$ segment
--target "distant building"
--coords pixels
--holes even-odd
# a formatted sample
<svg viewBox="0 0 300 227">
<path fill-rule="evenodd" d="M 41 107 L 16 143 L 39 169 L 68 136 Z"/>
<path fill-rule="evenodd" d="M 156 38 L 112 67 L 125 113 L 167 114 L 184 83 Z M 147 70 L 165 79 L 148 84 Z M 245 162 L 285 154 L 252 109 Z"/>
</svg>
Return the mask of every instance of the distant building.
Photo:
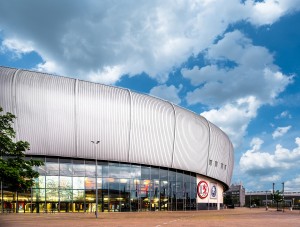
<svg viewBox="0 0 300 227">
<path fill-rule="evenodd" d="M 274 201 L 273 202 L 272 192 L 270 191 L 254 191 L 252 192 L 246 192 L 245 196 L 246 206 L 249 207 L 250 205 L 250 200 L 252 206 L 266 206 L 266 202 L 268 206 L 274 206 L 276 205 Z M 290 207 L 299 208 L 300 206 L 300 192 L 284 192 L 284 201 L 285 207 Z M 282 206 L 282 203 L 280 203 L 280 206 Z"/>
<path fill-rule="evenodd" d="M 224 203 L 228 205 L 233 205 L 236 207 L 241 207 L 245 206 L 245 188 L 240 184 L 232 184 L 228 190 L 224 193 Z"/>
</svg>

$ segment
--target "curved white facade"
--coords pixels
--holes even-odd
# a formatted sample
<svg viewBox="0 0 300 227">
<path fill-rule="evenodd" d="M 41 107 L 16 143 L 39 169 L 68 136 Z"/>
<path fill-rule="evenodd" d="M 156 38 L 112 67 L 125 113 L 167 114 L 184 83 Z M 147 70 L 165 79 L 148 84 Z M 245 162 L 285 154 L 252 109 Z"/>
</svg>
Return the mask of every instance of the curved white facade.
<svg viewBox="0 0 300 227">
<path fill-rule="evenodd" d="M 32 147 L 26 154 L 31 155 L 38 155 L 93 159 L 135 163 L 171 168 L 189 171 L 215 179 L 221 182 L 226 186 L 230 184 L 233 168 L 233 146 L 225 133 L 201 116 L 168 102 L 147 95 L 136 93 L 126 89 L 35 72 L 4 67 L 0 67 L 0 104 L 6 112 L 10 112 L 16 115 L 15 127 L 17 134 L 17 140 L 27 140 Z M 102 141 L 95 147 L 90 140 L 98 140 Z"/>
</svg>

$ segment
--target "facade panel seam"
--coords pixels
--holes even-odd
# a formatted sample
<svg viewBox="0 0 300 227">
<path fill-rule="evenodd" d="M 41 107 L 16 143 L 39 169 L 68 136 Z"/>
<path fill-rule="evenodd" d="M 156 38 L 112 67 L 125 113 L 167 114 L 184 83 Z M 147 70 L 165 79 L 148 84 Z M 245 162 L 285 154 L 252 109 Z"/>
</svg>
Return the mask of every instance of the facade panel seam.
<svg viewBox="0 0 300 227">
<path fill-rule="evenodd" d="M 78 156 L 78 131 L 77 114 L 77 109 L 78 93 L 78 79 L 75 80 L 74 93 L 74 126 L 75 134 L 74 132 L 75 142 L 75 154 L 77 158 Z"/>
<path fill-rule="evenodd" d="M 208 176 L 209 161 L 210 159 L 210 151 L 211 141 L 210 143 L 211 139 L 211 129 L 210 124 L 206 118 L 204 118 L 208 125 L 208 146 L 207 150 L 208 148 L 207 153 L 208 155 L 207 156 L 206 171 L 206 175 Z M 213 162 L 212 165 L 213 167 Z"/>
<path fill-rule="evenodd" d="M 19 68 L 13 75 L 11 87 L 13 88 L 11 89 L 12 95 L 12 101 L 13 113 L 16 117 L 17 115 L 17 94 L 16 81 L 16 77 L 21 71 Z M 15 134 L 15 140 L 18 141 L 19 139 L 19 135 L 18 118 L 15 118 L 14 122 Z"/>
<path fill-rule="evenodd" d="M 174 157 L 175 151 L 175 147 L 176 131 L 176 111 L 174 105 L 171 103 L 170 103 L 172 107 L 174 115 L 174 125 L 173 140 L 172 155 L 171 165 L 170 165 L 173 169 Z"/>
<path fill-rule="evenodd" d="M 130 161 L 130 157 L 131 141 L 131 134 L 132 118 L 132 98 L 131 91 L 129 89 L 125 89 L 128 91 L 129 97 L 129 112 L 130 110 L 129 117 L 129 123 L 128 138 L 128 149 L 127 160 L 128 162 Z"/>
</svg>

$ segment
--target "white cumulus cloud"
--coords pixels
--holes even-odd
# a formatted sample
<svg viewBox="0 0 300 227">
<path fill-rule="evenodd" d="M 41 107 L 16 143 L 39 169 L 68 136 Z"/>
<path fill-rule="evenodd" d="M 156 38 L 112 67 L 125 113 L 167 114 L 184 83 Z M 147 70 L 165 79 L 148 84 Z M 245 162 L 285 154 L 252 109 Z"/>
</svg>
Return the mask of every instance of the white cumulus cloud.
<svg viewBox="0 0 300 227">
<path fill-rule="evenodd" d="M 288 76 L 281 73 L 273 62 L 273 56 L 266 48 L 253 45 L 249 39 L 244 36 L 240 31 L 234 31 L 225 34 L 223 38 L 218 42 L 210 47 L 207 51 L 205 57 L 211 64 L 201 68 L 195 67 L 191 70 L 182 68 L 181 72 L 184 77 L 191 80 L 191 83 L 195 86 L 199 86 L 194 91 L 187 93 L 187 100 L 189 104 L 193 104 L 200 103 L 211 106 L 221 106 L 225 103 L 231 102 L 241 98 L 254 95 L 262 104 L 267 103 L 272 103 L 279 93 L 283 91 L 286 86 L 292 82 L 293 76 Z M 229 69 L 218 67 L 217 61 L 229 61 L 233 62 L 237 65 Z M 257 83 L 259 80 L 259 87 Z"/>
<path fill-rule="evenodd" d="M 169 101 L 175 104 L 180 104 L 181 100 L 178 94 L 182 88 L 182 85 L 178 85 L 180 86 L 177 88 L 173 85 L 169 86 L 165 85 L 158 85 L 160 86 L 153 87 L 150 91 L 150 95 L 158 97 Z"/>
<path fill-rule="evenodd" d="M 290 111 L 284 111 L 282 112 L 278 115 L 275 116 L 275 119 L 281 119 L 286 118 L 291 119 L 292 117 L 292 115 L 288 112 Z"/>
<path fill-rule="evenodd" d="M 143 73 L 157 80 L 160 85 L 152 89 L 151 93 L 178 104 L 182 103 L 178 94 L 181 88 L 166 86 L 170 73 L 179 68 L 190 58 L 204 53 L 207 64 L 203 67 L 196 66 L 192 69 L 182 69 L 181 74 L 192 82 L 194 89 L 187 94 L 186 100 L 189 105 L 201 103 L 215 109 L 201 113 L 229 134 L 235 144 L 240 144 L 249 123 L 261 105 L 273 102 L 292 80 L 292 76 L 284 75 L 274 61 L 273 53 L 261 46 L 256 45 L 240 31 L 226 32 L 230 25 L 245 21 L 255 26 L 271 25 L 284 16 L 300 10 L 299 0 L 273 0 L 257 1 L 221 0 L 217 1 L 205 0 L 195 0 L 177 1 L 171 0 L 111 1 L 107 0 L 99 1 L 87 0 L 83 3 L 75 0 L 53 1 L 26 0 L 26 4 L 17 0 L 1 1 L 0 9 L 1 51 L 11 50 L 19 58 L 25 54 L 34 51 L 44 60 L 33 69 L 114 85 L 124 74 L 130 77 Z M 229 61 L 234 64 L 231 68 L 222 67 L 222 63 Z M 163 89 L 169 91 L 168 95 Z"/>
<path fill-rule="evenodd" d="M 258 175 L 269 177 L 268 175 L 276 175 L 277 170 L 286 171 L 291 168 L 295 168 L 299 166 L 300 162 L 300 139 L 298 136 L 295 140 L 296 145 L 297 145 L 294 149 L 290 150 L 286 148 L 282 147 L 282 145 L 278 144 L 273 152 L 262 151 L 261 148 L 262 140 L 260 139 L 254 138 L 251 143 L 252 148 L 248 150 L 244 153 L 240 159 L 239 165 L 242 172 L 246 173 L 253 176 Z"/>
<path fill-rule="evenodd" d="M 293 76 L 289 76 L 282 74 L 274 63 L 273 55 L 264 47 L 253 45 L 250 39 L 246 37 L 239 31 L 234 31 L 225 34 L 223 38 L 209 48 L 206 52 L 205 57 L 210 64 L 201 68 L 197 67 L 190 69 L 185 68 L 181 70 L 182 75 L 186 78 L 190 80 L 192 85 L 197 86 L 194 90 L 187 93 L 186 99 L 189 105 L 200 103 L 215 109 L 202 113 L 206 118 L 222 128 L 228 134 L 235 145 L 239 145 L 246 132 L 249 122 L 256 117 L 257 110 L 263 105 L 268 104 L 272 104 L 280 93 L 293 81 Z M 218 63 L 228 61 L 233 62 L 233 67 L 229 68 L 220 67 Z"/>
<path fill-rule="evenodd" d="M 234 102 L 226 104 L 218 109 L 214 109 L 200 113 L 204 117 L 215 124 L 228 134 L 235 147 L 239 146 L 242 139 L 246 132 L 247 127 L 250 121 L 256 116 L 257 110 L 260 105 L 260 103 L 254 96 L 250 96 L 245 98 L 241 98 Z"/>
<path fill-rule="evenodd" d="M 257 25 L 272 24 L 286 13 L 295 11 L 299 10 L 299 0 L 269 0 L 259 1 L 249 0 L 244 3 L 247 5 L 252 9 L 250 13 L 249 20 L 252 23 Z"/>
<path fill-rule="evenodd" d="M 281 137 L 285 134 L 290 130 L 292 126 L 287 126 L 285 127 L 277 127 L 276 129 L 272 134 L 273 139 L 275 139 L 279 137 Z"/>
<path fill-rule="evenodd" d="M 0 53 L 5 53 L 9 51 L 9 52 L 13 53 L 13 58 L 15 58 L 20 59 L 24 53 L 25 54 L 32 52 L 33 51 L 34 51 L 33 43 L 29 41 L 24 42 L 17 39 L 6 39 L 2 42 L 2 46 L 0 48 Z"/>
<path fill-rule="evenodd" d="M 270 182 L 275 182 L 280 180 L 281 178 L 281 176 L 277 174 L 274 175 L 268 176 L 266 176 L 260 177 L 260 181 L 263 182 L 267 182 L 265 181 Z"/>
<path fill-rule="evenodd" d="M 60 1 L 41 1 L 29 0 L 25 3 L 15 0 L 1 1 L 0 14 L 0 29 L 3 40 L 2 47 L 8 46 L 10 40 L 18 40 L 18 45 L 13 45 L 11 49 L 18 53 L 24 53 L 24 50 L 32 50 L 39 54 L 44 62 L 35 68 L 42 70 L 54 70 L 56 74 L 75 76 L 86 79 L 108 83 L 115 83 L 125 74 L 132 76 L 143 72 L 163 84 L 168 78 L 168 74 L 175 67 L 179 66 L 191 56 L 196 56 L 212 44 L 218 36 L 223 34 L 229 25 L 241 21 L 247 21 L 256 26 L 272 24 L 284 15 L 291 13 L 299 9 L 299 0 L 273 1 L 269 0 L 260 2 L 250 0 L 246 1 L 229 0 L 211 1 L 194 0 L 180 1 L 167 0 L 163 1 L 154 0 L 100 1 L 87 0 L 83 2 L 70 0 Z M 252 61 L 256 58 L 248 58 Z"/>
<path fill-rule="evenodd" d="M 296 175 L 296 177 L 294 179 L 286 181 L 285 184 L 285 191 L 298 192 L 299 192 L 300 184 L 300 175 Z"/>
</svg>

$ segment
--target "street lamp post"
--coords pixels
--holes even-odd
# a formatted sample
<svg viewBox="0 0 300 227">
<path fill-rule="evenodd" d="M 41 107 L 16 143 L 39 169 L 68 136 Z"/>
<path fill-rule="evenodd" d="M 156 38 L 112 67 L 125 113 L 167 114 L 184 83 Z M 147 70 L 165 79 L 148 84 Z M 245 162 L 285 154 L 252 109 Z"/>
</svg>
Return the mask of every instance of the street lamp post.
<svg viewBox="0 0 300 227">
<path fill-rule="evenodd" d="M 284 197 L 284 182 L 282 182 L 282 193 L 283 207 L 283 213 L 284 211 L 285 202 Z"/>
<path fill-rule="evenodd" d="M 269 191 L 266 191 L 266 210 L 268 210 L 267 199 L 267 192 Z"/>
<path fill-rule="evenodd" d="M 91 144 L 92 142 L 95 146 L 94 150 L 95 154 L 96 168 L 96 208 L 95 215 L 97 219 L 98 217 L 98 186 L 97 182 L 98 178 L 97 163 L 97 158 L 96 145 L 97 145 L 101 142 L 99 141 L 91 141 Z"/>
<path fill-rule="evenodd" d="M 272 200 L 272 205 L 273 207 L 274 199 L 274 191 L 275 183 L 273 183 L 273 187 Z"/>
</svg>

